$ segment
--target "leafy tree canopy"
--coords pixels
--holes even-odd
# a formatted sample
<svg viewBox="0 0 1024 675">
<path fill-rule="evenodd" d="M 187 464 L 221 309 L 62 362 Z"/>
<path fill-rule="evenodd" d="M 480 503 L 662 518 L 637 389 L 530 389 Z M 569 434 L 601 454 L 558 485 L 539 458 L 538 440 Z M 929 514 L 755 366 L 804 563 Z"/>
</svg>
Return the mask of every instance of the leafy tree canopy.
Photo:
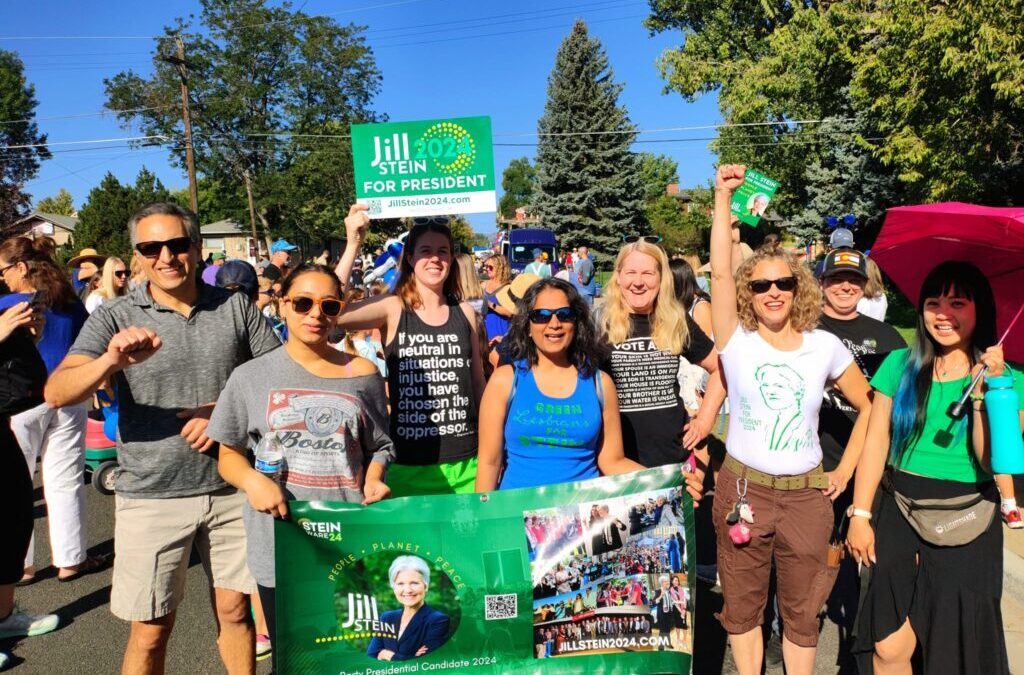
<svg viewBox="0 0 1024 675">
<path fill-rule="evenodd" d="M 36 211 L 52 214 L 70 216 L 74 215 L 75 209 L 73 201 L 73 197 L 69 191 L 61 187 L 56 196 L 41 198 L 36 205 Z"/>
<path fill-rule="evenodd" d="M 50 158 L 50 153 L 46 145 L 47 135 L 40 132 L 34 118 L 37 104 L 34 87 L 28 83 L 24 75 L 24 66 L 19 56 L 13 52 L 0 50 L 0 119 L 6 122 L 0 125 L 0 146 L 7 148 L 14 146 L 33 146 L 5 150 L 0 156 L 0 226 L 6 226 L 27 212 L 32 196 L 24 191 L 24 184 L 37 175 L 41 161 Z"/>
<path fill-rule="evenodd" d="M 178 19 L 165 30 L 168 37 L 158 40 L 153 58 L 153 76 L 147 79 L 129 69 L 105 81 L 108 108 L 118 110 L 147 109 L 117 114 L 124 125 L 138 124 L 144 134 L 173 138 L 172 155 L 178 165 L 184 167 L 185 151 L 180 110 L 180 82 L 178 68 L 164 59 L 175 50 L 173 36 L 180 35 L 185 43 L 197 172 L 232 194 L 245 194 L 244 179 L 251 179 L 258 220 L 274 237 L 300 231 L 316 237 L 338 231 L 349 203 L 353 202 L 351 157 L 347 139 L 336 137 L 347 133 L 349 124 L 379 120 L 370 107 L 382 79 L 361 27 L 294 10 L 288 1 L 272 7 L 264 0 L 202 0 L 199 18 Z"/>
</svg>

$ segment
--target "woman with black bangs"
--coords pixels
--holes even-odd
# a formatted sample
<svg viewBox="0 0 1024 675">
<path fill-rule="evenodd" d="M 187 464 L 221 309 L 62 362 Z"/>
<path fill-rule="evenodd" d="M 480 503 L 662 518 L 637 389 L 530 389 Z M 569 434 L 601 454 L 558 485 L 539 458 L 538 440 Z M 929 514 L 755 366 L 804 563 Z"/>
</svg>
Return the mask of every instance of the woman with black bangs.
<svg viewBox="0 0 1024 675">
<path fill-rule="evenodd" d="M 863 599 L 854 651 L 862 674 L 912 673 L 912 658 L 920 645 L 922 673 L 1009 673 L 1000 604 L 1003 573 L 1003 533 L 996 513 L 999 497 L 990 466 L 991 448 L 983 395 L 986 386 L 983 379 L 971 393 L 971 409 L 963 420 L 946 413 L 984 365 L 990 377 L 1005 373 L 1002 349 L 996 342 L 995 305 L 990 284 L 977 267 L 963 261 L 938 264 L 926 277 L 919 296 L 916 341 L 912 348 L 892 351 L 870 381 L 875 391 L 864 451 L 858 464 L 847 544 L 857 561 L 872 567 L 871 580 Z M 941 500 L 941 515 L 926 527 L 920 515 L 931 513 L 920 500 Z M 883 489 L 873 531 L 871 508 L 880 482 Z M 1024 377 L 1014 372 L 1019 399 Z"/>
</svg>

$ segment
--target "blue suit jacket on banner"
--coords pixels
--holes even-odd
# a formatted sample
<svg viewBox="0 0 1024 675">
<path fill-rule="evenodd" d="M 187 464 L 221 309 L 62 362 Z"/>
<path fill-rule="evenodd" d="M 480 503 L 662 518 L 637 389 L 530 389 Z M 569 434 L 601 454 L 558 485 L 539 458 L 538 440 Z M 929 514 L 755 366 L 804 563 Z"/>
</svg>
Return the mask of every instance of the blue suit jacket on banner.
<svg viewBox="0 0 1024 675">
<path fill-rule="evenodd" d="M 447 641 L 450 621 L 448 616 L 424 604 L 412 618 L 400 638 L 386 637 L 374 637 L 368 646 L 367 655 L 375 658 L 380 651 L 386 649 L 394 652 L 393 661 L 412 660 L 421 646 L 427 646 L 428 653 L 434 651 Z M 403 609 L 398 609 L 383 613 L 381 622 L 391 625 L 397 634 L 400 625 Z"/>
</svg>

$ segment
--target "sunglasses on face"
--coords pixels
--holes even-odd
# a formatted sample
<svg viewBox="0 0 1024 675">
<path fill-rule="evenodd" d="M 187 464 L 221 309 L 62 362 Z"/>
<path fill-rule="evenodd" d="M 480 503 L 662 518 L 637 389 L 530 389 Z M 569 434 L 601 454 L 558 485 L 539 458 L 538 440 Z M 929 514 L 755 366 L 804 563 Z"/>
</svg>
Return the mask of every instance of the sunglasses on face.
<svg viewBox="0 0 1024 675">
<path fill-rule="evenodd" d="M 165 245 L 172 255 L 181 255 L 187 253 L 192 245 L 192 241 L 187 237 L 179 237 L 161 241 L 154 241 L 140 242 L 136 244 L 135 248 L 138 253 L 145 258 L 154 259 L 160 256 Z"/>
<path fill-rule="evenodd" d="M 113 273 L 115 277 L 121 279 L 121 278 L 125 278 L 128 276 L 128 272 L 125 270 L 115 270 Z"/>
<path fill-rule="evenodd" d="M 797 285 L 797 279 L 792 276 L 788 276 L 775 279 L 760 279 L 748 281 L 748 288 L 753 292 L 757 294 L 767 293 L 773 285 L 780 291 L 787 292 L 793 291 Z"/>
<path fill-rule="evenodd" d="M 643 241 L 650 244 L 657 244 L 662 241 L 662 237 L 657 235 L 628 235 L 623 237 L 623 241 L 626 243 L 636 243 L 639 241 Z"/>
<path fill-rule="evenodd" d="M 529 320 L 534 324 L 543 325 L 548 324 L 553 316 L 558 318 L 559 322 L 564 323 L 575 323 L 577 316 L 575 311 L 570 307 L 563 307 L 554 310 L 550 309 L 535 309 L 530 311 L 528 315 Z"/>
<path fill-rule="evenodd" d="M 338 316 L 341 312 L 343 304 L 340 300 L 334 299 L 325 299 L 317 301 L 308 297 L 302 296 L 288 299 L 295 311 L 301 314 L 308 314 L 312 309 L 314 305 L 318 306 L 321 313 L 326 316 L 333 318 Z"/>
</svg>

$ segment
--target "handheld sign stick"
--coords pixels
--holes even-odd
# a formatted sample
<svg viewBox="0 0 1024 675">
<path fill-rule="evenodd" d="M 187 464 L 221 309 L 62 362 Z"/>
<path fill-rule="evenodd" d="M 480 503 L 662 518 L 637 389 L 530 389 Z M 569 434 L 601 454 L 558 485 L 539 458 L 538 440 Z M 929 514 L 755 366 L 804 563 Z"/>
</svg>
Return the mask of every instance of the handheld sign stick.
<svg viewBox="0 0 1024 675">
<path fill-rule="evenodd" d="M 969 386 L 958 400 L 951 404 L 947 410 L 947 414 L 954 419 L 960 419 L 964 416 L 966 403 L 969 398 L 971 393 L 977 385 L 981 378 L 984 377 L 987 371 L 987 367 L 983 367 L 973 378 Z M 1024 311 L 1024 306 L 1023 304 L 996 344 L 1001 346 Z"/>
</svg>

